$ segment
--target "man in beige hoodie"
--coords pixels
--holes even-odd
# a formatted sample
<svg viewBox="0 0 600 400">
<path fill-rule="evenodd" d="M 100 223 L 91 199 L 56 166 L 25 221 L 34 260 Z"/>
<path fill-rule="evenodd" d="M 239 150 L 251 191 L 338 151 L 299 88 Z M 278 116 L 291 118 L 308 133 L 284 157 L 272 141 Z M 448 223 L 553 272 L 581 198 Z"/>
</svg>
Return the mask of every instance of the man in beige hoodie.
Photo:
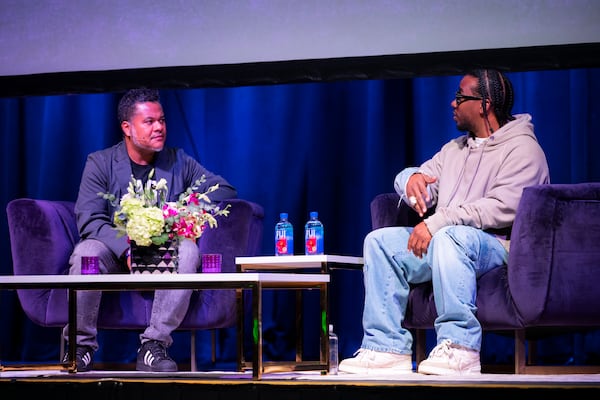
<svg viewBox="0 0 600 400">
<path fill-rule="evenodd" d="M 394 186 L 404 201 L 422 216 L 433 206 L 436 211 L 414 227 L 387 227 L 370 232 L 364 240 L 364 261 L 365 302 L 363 317 L 364 334 L 361 346 L 354 357 L 342 361 L 338 369 L 343 372 L 382 375 L 412 372 L 412 336 L 401 324 L 405 315 L 410 284 L 431 281 L 438 315 L 435 321 L 437 343 L 427 359 L 419 364 L 417 371 L 424 374 L 451 375 L 479 374 L 481 369 L 480 356 L 482 333 L 481 326 L 475 315 L 476 278 L 490 270 L 504 264 L 508 257 L 509 235 L 523 188 L 533 185 L 549 183 L 549 170 L 544 152 L 538 143 L 528 114 L 512 115 L 513 88 L 508 78 L 497 70 L 474 70 L 465 75 L 451 104 L 457 128 L 466 134 L 448 142 L 434 156 L 419 167 L 406 168 L 395 177 Z"/>
</svg>

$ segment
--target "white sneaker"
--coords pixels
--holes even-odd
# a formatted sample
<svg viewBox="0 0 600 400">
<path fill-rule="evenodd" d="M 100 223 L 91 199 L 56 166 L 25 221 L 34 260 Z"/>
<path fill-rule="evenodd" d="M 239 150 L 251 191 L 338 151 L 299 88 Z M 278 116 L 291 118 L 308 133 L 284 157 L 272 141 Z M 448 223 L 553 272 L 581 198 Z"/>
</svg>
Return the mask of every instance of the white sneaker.
<svg viewBox="0 0 600 400">
<path fill-rule="evenodd" d="M 450 340 L 445 339 L 442 343 L 438 344 L 431 352 L 428 358 L 420 363 L 417 370 L 418 373 L 434 375 L 472 375 L 481 373 L 480 356 L 477 351 L 453 344 Z"/>
<path fill-rule="evenodd" d="M 355 353 L 355 357 L 346 359 L 340 362 L 338 371 L 357 374 L 379 375 L 408 374 L 413 372 L 412 355 L 403 355 L 399 354 L 375 351 L 361 348 Z"/>
</svg>

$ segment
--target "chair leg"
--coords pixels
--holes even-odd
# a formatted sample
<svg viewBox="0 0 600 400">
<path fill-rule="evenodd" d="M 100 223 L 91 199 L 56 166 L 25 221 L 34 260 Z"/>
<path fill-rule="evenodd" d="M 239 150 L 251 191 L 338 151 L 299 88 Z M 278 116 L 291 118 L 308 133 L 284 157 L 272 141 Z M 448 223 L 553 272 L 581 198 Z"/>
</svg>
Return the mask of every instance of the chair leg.
<svg viewBox="0 0 600 400">
<path fill-rule="evenodd" d="M 426 358 L 426 329 L 415 329 L 414 333 L 415 343 L 415 357 L 417 365 Z"/>
<path fill-rule="evenodd" d="M 211 332 L 211 360 L 214 365 L 216 362 L 216 337 L 217 331 L 216 329 L 212 329 Z"/>
<path fill-rule="evenodd" d="M 196 332 L 197 331 L 193 330 L 190 333 L 191 341 L 190 346 L 191 350 L 190 359 L 190 368 L 192 372 L 196 372 L 197 370 L 196 349 Z"/>
<path fill-rule="evenodd" d="M 515 374 L 524 374 L 525 372 L 527 362 L 526 349 L 526 344 L 525 329 L 518 329 L 514 331 L 515 337 L 515 353 L 514 357 L 515 367 Z"/>
<path fill-rule="evenodd" d="M 550 374 L 596 374 L 600 373 L 600 365 L 548 365 L 538 364 L 536 359 L 537 353 L 537 340 L 533 339 L 527 340 L 525 329 L 515 330 L 515 374 L 541 374 L 545 375 Z M 526 352 L 526 344 L 528 344 L 529 351 Z"/>
<path fill-rule="evenodd" d="M 190 366 L 192 372 L 197 372 L 196 344 L 196 331 L 192 330 L 190 333 L 191 342 L 190 345 L 191 350 L 190 359 Z M 213 364 L 216 363 L 216 335 L 217 329 L 211 329 L 211 360 Z"/>
<path fill-rule="evenodd" d="M 59 362 L 62 362 L 63 358 L 64 360 L 65 348 L 65 341 L 62 334 L 62 330 L 60 333 L 60 341 Z"/>
</svg>

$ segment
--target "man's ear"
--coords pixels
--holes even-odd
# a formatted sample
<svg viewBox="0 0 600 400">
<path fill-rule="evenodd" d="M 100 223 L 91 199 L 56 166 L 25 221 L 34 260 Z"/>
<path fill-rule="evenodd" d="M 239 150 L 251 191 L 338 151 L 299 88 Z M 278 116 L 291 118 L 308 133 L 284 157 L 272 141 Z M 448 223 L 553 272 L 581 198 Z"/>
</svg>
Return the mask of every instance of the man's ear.
<svg viewBox="0 0 600 400">
<path fill-rule="evenodd" d="M 129 122 L 127 121 L 122 121 L 121 124 L 121 128 L 125 136 L 131 136 L 130 130 L 131 126 Z"/>
<path fill-rule="evenodd" d="M 489 98 L 483 98 L 481 102 L 481 107 L 482 113 L 483 115 L 487 115 L 489 112 L 491 108 L 491 102 Z"/>
</svg>

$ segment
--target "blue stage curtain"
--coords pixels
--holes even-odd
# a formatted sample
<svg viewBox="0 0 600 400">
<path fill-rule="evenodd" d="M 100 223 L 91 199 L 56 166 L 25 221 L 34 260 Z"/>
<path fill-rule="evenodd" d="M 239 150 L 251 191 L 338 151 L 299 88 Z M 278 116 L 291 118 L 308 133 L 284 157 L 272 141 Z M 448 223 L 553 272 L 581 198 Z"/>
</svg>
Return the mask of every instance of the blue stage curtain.
<svg viewBox="0 0 600 400">
<path fill-rule="evenodd" d="M 419 164 L 433 155 L 444 143 L 460 134 L 454 126 L 450 104 L 462 76 L 439 76 L 410 79 L 362 80 L 223 88 L 160 90 L 167 120 L 169 145 L 183 148 L 211 170 L 224 176 L 238 188 L 240 197 L 260 203 L 265 209 L 263 255 L 274 254 L 273 229 L 280 212 L 288 212 L 298 238 L 311 210 L 318 211 L 325 228 L 325 249 L 330 254 L 362 255 L 362 240 L 370 229 L 369 203 L 377 193 L 393 191 L 392 180 L 402 168 Z M 1 149 L 1 201 L 5 210 L 7 202 L 18 197 L 75 200 L 86 154 L 114 144 L 122 138 L 115 111 L 121 93 L 101 93 L 0 99 Z M 514 113 L 531 112 L 538 138 L 547 155 L 553 183 L 573 183 L 600 180 L 599 136 L 600 102 L 600 69 L 563 70 L 508 73 L 516 90 Z M 33 360 L 57 357 L 59 333 L 34 326 L 23 315 L 15 294 L 4 291 L 1 298 L 0 360 Z M 331 319 L 340 338 L 340 357 L 349 357 L 359 347 L 362 336 L 361 318 L 364 296 L 361 272 L 336 270 L 331 287 Z M 265 321 L 266 357 L 273 359 L 293 358 L 293 295 L 283 292 L 266 294 Z M 134 360 L 138 333 L 102 333 L 102 351 L 98 358 Z M 569 356 L 580 360 L 599 347 L 600 337 L 594 336 L 567 337 Z M 12 274 L 6 217 L 0 218 L 1 274 Z M 232 361 L 235 356 L 235 335 L 230 329 L 219 332 L 218 358 Z M 315 334 L 319 321 L 307 317 L 306 348 L 308 356 L 319 357 Z M 178 333 L 172 352 L 175 357 L 184 360 L 190 348 L 185 333 Z M 199 361 L 209 360 L 208 333 L 199 334 Z M 505 357 L 502 341 L 490 340 L 486 348 L 497 360 Z M 307 307 L 318 308 L 318 298 L 307 296 Z M 303 254 L 302 240 L 295 240 L 295 254 Z"/>
</svg>

